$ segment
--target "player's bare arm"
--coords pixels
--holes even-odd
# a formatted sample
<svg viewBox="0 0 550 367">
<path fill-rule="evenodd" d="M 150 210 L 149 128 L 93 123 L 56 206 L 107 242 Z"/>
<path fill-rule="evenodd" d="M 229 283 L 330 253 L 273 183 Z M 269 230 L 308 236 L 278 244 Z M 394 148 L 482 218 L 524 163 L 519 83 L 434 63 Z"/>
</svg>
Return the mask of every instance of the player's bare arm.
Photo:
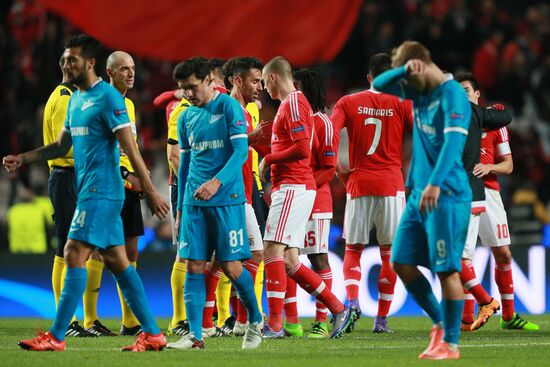
<svg viewBox="0 0 550 367">
<path fill-rule="evenodd" d="M 172 166 L 174 172 L 178 172 L 180 161 L 180 156 L 179 145 L 177 144 L 168 144 L 168 157 L 169 161 Z"/>
<path fill-rule="evenodd" d="M 500 162 L 495 164 L 485 164 L 479 163 L 474 166 L 473 173 L 476 177 L 481 178 L 489 174 L 504 175 L 510 175 L 513 170 L 513 160 L 511 155 L 507 155 L 502 157 Z"/>
<path fill-rule="evenodd" d="M 64 156 L 70 149 L 72 145 L 71 135 L 64 129 L 62 129 L 57 141 L 51 144 L 38 148 L 34 150 L 17 155 L 9 155 L 3 158 L 3 164 L 7 171 L 11 173 L 15 171 L 24 164 L 33 163 L 33 162 L 49 160 Z"/>
<path fill-rule="evenodd" d="M 117 129 L 116 136 L 119 143 L 126 153 L 141 183 L 149 207 L 152 211 L 159 219 L 163 219 L 167 214 L 169 210 L 169 206 L 156 191 L 149 176 L 149 173 L 141 156 L 135 145 L 130 127 L 126 127 L 118 130 Z"/>
</svg>

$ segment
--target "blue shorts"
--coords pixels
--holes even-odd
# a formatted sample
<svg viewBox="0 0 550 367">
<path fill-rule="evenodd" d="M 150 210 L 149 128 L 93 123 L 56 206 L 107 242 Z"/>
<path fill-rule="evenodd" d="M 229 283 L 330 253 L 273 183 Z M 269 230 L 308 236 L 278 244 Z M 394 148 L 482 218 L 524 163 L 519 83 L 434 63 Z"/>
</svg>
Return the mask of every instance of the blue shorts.
<svg viewBox="0 0 550 367">
<path fill-rule="evenodd" d="M 394 263 L 425 266 L 435 272 L 461 271 L 461 258 L 467 234 L 471 207 L 471 202 L 457 203 L 440 196 L 437 209 L 425 214 L 420 213 L 419 202 L 421 194 L 416 191 L 409 198 L 394 239 L 391 259 Z"/>
<path fill-rule="evenodd" d="M 217 206 L 184 206 L 182 210 L 182 217 L 180 227 L 178 250 L 179 256 L 184 259 L 210 261 L 215 250 L 217 260 L 225 262 L 245 260 L 251 257 L 246 229 L 245 210 L 244 203 L 239 205 Z"/>
<path fill-rule="evenodd" d="M 125 245 L 123 226 L 121 216 L 124 200 L 107 200 L 95 199 L 93 200 L 77 201 L 76 209 L 73 216 L 69 233 L 68 238 L 86 243 L 101 249 L 105 249 L 110 246 Z"/>
</svg>

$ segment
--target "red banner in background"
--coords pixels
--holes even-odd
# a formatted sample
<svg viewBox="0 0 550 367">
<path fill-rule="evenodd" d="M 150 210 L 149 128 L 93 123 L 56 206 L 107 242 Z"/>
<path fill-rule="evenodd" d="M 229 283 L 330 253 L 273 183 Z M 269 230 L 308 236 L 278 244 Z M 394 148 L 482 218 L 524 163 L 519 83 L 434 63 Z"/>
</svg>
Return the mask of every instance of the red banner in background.
<svg viewBox="0 0 550 367">
<path fill-rule="evenodd" d="M 240 55 L 252 55 L 260 58 L 265 62 L 277 55 L 282 55 L 295 65 L 306 65 L 333 60 L 347 39 L 355 23 L 362 4 L 362 0 L 254 0 L 250 1 L 196 0 L 115 0 L 38 0 L 50 10 L 62 16 L 75 26 L 96 38 L 105 46 L 114 49 L 121 49 L 140 56 L 161 60 L 178 61 L 194 56 L 229 58 Z"/>
</svg>

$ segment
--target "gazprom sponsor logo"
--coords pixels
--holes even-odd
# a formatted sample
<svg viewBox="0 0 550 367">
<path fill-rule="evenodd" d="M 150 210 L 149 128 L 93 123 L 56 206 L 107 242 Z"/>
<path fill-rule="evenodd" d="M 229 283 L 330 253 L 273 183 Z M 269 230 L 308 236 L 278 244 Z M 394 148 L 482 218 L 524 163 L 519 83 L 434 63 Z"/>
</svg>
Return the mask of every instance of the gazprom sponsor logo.
<svg viewBox="0 0 550 367">
<path fill-rule="evenodd" d="M 89 135 L 88 127 L 84 126 L 86 127 L 71 127 L 71 136 L 85 136 Z"/>
<path fill-rule="evenodd" d="M 223 140 L 218 139 L 216 140 L 211 140 L 199 142 L 194 142 L 192 146 L 192 150 L 198 151 L 202 151 L 212 149 L 219 149 L 224 148 L 225 145 Z"/>
</svg>

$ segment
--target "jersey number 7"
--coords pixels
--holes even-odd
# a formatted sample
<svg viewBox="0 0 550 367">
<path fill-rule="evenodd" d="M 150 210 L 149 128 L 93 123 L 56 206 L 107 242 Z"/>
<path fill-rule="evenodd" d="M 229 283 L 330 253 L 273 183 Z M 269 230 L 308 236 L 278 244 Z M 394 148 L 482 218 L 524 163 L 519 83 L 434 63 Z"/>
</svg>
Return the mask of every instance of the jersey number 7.
<svg viewBox="0 0 550 367">
<path fill-rule="evenodd" d="M 369 117 L 370 118 L 366 118 L 364 122 L 365 126 L 370 125 L 374 125 L 375 127 L 375 131 L 371 146 L 370 147 L 367 153 L 367 155 L 373 155 L 375 152 L 379 144 L 382 130 L 382 122 L 380 119 Z"/>
</svg>

